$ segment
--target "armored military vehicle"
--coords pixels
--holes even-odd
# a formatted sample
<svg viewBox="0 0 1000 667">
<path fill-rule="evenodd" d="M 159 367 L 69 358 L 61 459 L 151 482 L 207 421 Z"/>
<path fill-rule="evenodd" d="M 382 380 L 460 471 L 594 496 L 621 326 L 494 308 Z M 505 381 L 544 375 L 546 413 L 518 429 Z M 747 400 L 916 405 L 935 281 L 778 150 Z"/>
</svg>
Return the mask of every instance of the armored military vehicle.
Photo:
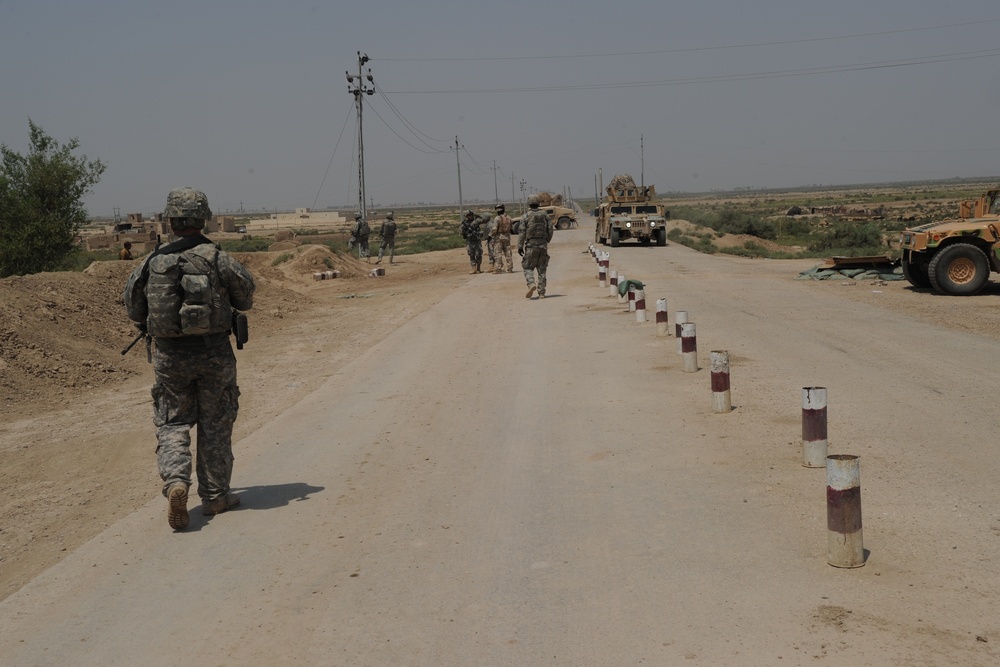
<svg viewBox="0 0 1000 667">
<path fill-rule="evenodd" d="M 904 276 L 914 287 L 932 287 L 942 294 L 963 296 L 977 294 L 987 285 L 991 271 L 1000 272 L 1000 258 L 997 253 L 1000 242 L 1000 189 L 993 189 L 973 201 L 961 202 L 959 217 L 905 229 L 901 234 L 902 264 Z"/>
<path fill-rule="evenodd" d="M 607 194 L 596 210 L 595 243 L 608 244 L 616 248 L 622 240 L 635 239 L 646 246 L 654 239 L 658 246 L 666 246 L 666 221 L 669 217 L 669 212 L 663 205 L 656 202 L 655 186 L 637 186 L 630 175 L 615 175 L 606 189 Z"/>
<path fill-rule="evenodd" d="M 539 210 L 545 212 L 553 223 L 556 229 L 563 230 L 578 226 L 575 213 L 573 209 L 566 207 L 554 205 L 548 206 L 540 206 Z M 512 217 L 513 230 L 514 235 L 520 233 L 520 223 L 523 216 Z"/>
</svg>

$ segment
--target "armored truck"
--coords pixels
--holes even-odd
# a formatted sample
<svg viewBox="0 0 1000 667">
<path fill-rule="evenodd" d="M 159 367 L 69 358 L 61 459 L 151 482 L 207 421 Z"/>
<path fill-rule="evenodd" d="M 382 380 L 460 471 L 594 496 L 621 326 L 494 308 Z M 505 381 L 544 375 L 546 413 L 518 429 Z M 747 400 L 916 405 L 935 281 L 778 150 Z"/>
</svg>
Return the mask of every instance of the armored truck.
<svg viewBox="0 0 1000 667">
<path fill-rule="evenodd" d="M 932 287 L 942 294 L 964 296 L 977 294 L 988 284 L 991 271 L 1000 273 L 1000 258 L 997 253 L 1000 246 L 1000 188 L 988 191 L 977 199 L 961 203 L 959 217 L 905 229 L 900 236 L 902 254 L 901 261 L 904 276 L 915 287 Z"/>
<path fill-rule="evenodd" d="M 669 211 L 661 204 L 656 202 L 655 186 L 637 186 L 631 176 L 625 174 L 615 176 L 607 188 L 605 198 L 595 211 L 596 216 L 595 243 L 617 247 L 622 240 L 635 239 L 645 246 L 655 240 L 658 246 L 666 246 L 666 221 L 669 217 Z"/>
<path fill-rule="evenodd" d="M 546 213 L 549 218 L 553 223 L 556 229 L 563 230 L 578 226 L 574 209 L 557 205 L 541 206 L 539 209 Z M 512 231 L 515 235 L 520 233 L 520 227 L 523 216 L 512 217 Z"/>
</svg>

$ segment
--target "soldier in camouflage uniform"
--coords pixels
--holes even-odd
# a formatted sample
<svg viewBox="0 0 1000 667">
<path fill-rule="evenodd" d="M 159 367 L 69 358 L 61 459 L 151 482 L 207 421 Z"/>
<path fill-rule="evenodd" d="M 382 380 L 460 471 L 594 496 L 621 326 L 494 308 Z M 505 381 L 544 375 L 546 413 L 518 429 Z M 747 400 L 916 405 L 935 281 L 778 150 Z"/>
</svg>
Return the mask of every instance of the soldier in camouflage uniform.
<svg viewBox="0 0 1000 667">
<path fill-rule="evenodd" d="M 496 262 L 495 273 L 503 273 L 506 265 L 506 272 L 512 273 L 513 269 L 511 247 L 511 240 L 512 222 L 509 216 L 505 214 L 505 208 L 504 204 L 498 204 L 495 208 L 498 215 L 494 218 L 492 232 L 497 255 Z"/>
<path fill-rule="evenodd" d="M 359 212 L 355 214 L 355 223 L 352 229 L 350 239 L 348 245 L 348 252 L 350 252 L 356 243 L 358 246 L 358 255 L 359 259 L 363 258 L 370 262 L 369 242 L 370 232 L 370 227 Z"/>
<path fill-rule="evenodd" d="M 547 280 L 546 274 L 549 258 L 547 247 L 553 236 L 554 230 L 553 224 L 544 211 L 539 210 L 540 198 L 533 194 L 528 197 L 529 211 L 522 219 L 518 243 L 518 252 L 522 259 L 522 266 L 528 289 L 525 297 L 530 299 L 537 287 L 539 298 L 544 300 L 546 292 Z M 535 270 L 538 275 L 537 286 L 535 280 Z"/>
<path fill-rule="evenodd" d="M 391 211 L 386 214 L 386 219 L 381 226 L 379 234 L 381 239 L 379 249 L 378 258 L 375 264 L 379 264 L 382 260 L 384 252 L 388 246 L 390 253 L 390 264 L 393 263 L 395 240 L 397 229 L 397 224 L 394 219 L 394 213 Z"/>
<path fill-rule="evenodd" d="M 481 268 L 483 252 L 482 243 L 483 233 L 481 227 L 481 221 L 472 210 L 468 210 L 460 227 L 460 234 L 467 244 L 467 252 L 469 256 L 471 269 L 470 274 L 474 274 L 481 273 Z"/>
<path fill-rule="evenodd" d="M 481 216 L 480 219 L 485 238 L 487 252 L 491 273 L 495 273 L 496 263 L 497 258 L 496 254 L 494 226 L 494 218 L 490 216 Z"/>
<path fill-rule="evenodd" d="M 154 379 L 152 393 L 157 440 L 157 463 L 168 505 L 168 524 L 177 531 L 189 526 L 187 503 L 192 464 L 190 428 L 197 427 L 197 447 L 196 470 L 203 514 L 211 516 L 236 507 L 241 500 L 230 492 L 232 468 L 232 428 L 237 416 L 239 392 L 236 375 L 236 361 L 229 338 L 235 310 L 248 310 L 253 306 L 254 280 L 242 265 L 200 233 L 212 215 L 205 194 L 187 187 L 171 190 L 164 215 L 178 240 L 158 248 L 132 272 L 122 295 L 128 316 L 151 338 Z"/>
</svg>

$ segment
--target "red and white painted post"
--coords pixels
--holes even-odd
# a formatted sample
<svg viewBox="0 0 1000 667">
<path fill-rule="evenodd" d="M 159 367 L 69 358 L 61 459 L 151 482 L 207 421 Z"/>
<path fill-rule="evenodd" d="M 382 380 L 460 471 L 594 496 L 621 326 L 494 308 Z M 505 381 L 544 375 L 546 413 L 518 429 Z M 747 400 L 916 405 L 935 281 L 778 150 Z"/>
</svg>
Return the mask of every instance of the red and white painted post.
<svg viewBox="0 0 1000 667">
<path fill-rule="evenodd" d="M 628 304 L 628 312 L 635 312 L 636 287 L 631 282 L 628 286 L 627 296 Z"/>
<path fill-rule="evenodd" d="M 826 458 L 828 547 L 828 563 L 834 567 L 847 568 L 861 567 L 865 564 L 863 542 L 860 478 L 860 458 L 854 455 L 831 455 Z"/>
<path fill-rule="evenodd" d="M 619 273 L 618 278 L 618 282 L 617 284 L 619 288 L 616 292 L 618 299 L 618 303 L 625 303 L 627 300 L 627 296 L 622 294 L 620 290 L 620 286 L 625 283 L 627 279 L 625 273 Z"/>
<path fill-rule="evenodd" d="M 668 322 L 667 299 L 661 298 L 656 301 L 656 308 L 655 319 L 657 327 L 657 337 L 665 337 L 669 334 L 668 327 Z"/>
<path fill-rule="evenodd" d="M 603 259 L 599 265 L 599 271 L 598 275 L 599 281 L 599 287 L 607 287 L 607 271 L 606 266 Z"/>
<path fill-rule="evenodd" d="M 610 275 L 610 296 L 618 296 L 618 274 L 617 270 L 611 270 Z"/>
<path fill-rule="evenodd" d="M 646 312 L 646 307 L 644 289 L 635 289 L 635 302 L 636 323 L 643 323 L 647 321 Z"/>
<path fill-rule="evenodd" d="M 677 352 L 679 355 L 683 354 L 682 345 L 682 325 L 688 321 L 688 311 L 677 311 L 675 314 L 675 332 Z"/>
<path fill-rule="evenodd" d="M 728 413 L 732 411 L 730 384 L 729 355 L 728 351 L 710 351 L 710 357 L 712 400 L 713 413 Z"/>
<path fill-rule="evenodd" d="M 683 365 L 682 371 L 687 372 L 698 372 L 697 352 L 696 333 L 695 323 L 691 322 L 685 322 L 681 327 L 681 342 Z"/>
<path fill-rule="evenodd" d="M 818 468 L 827 466 L 828 439 L 827 424 L 827 389 L 823 387 L 803 387 L 802 392 L 802 461 L 803 467 Z"/>
</svg>

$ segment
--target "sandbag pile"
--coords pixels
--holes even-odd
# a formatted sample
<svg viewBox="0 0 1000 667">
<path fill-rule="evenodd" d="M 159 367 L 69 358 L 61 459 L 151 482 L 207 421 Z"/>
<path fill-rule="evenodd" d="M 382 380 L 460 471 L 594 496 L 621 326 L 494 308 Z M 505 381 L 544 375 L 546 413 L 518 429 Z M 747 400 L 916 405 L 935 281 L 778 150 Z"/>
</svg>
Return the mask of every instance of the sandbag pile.
<svg viewBox="0 0 1000 667">
<path fill-rule="evenodd" d="M 827 268 L 822 265 L 817 265 L 799 274 L 797 279 L 804 280 L 808 279 L 815 280 L 852 280 L 856 281 L 877 280 L 892 281 L 905 279 L 902 273 L 902 267 L 892 269 L 888 266 L 867 269 L 857 268 L 844 268 L 838 270 Z"/>
</svg>

